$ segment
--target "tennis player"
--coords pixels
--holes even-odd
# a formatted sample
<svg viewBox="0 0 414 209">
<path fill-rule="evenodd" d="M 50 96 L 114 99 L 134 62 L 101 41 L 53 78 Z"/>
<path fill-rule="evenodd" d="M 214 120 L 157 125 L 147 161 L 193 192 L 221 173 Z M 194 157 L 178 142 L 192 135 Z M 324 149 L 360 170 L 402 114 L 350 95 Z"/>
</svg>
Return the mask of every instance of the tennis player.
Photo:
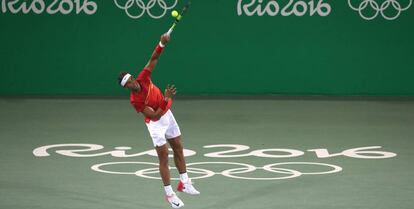
<svg viewBox="0 0 414 209">
<path fill-rule="evenodd" d="M 173 208 L 179 208 L 185 205 L 177 196 L 173 190 L 170 183 L 170 172 L 168 164 L 168 152 L 167 141 L 173 149 L 175 165 L 180 175 L 180 180 L 177 186 L 177 191 L 187 193 L 193 195 L 197 195 L 201 193 L 195 189 L 187 173 L 181 140 L 181 134 L 180 129 L 170 109 L 172 102 L 172 98 L 176 93 L 176 89 L 174 85 L 168 85 L 163 95 L 159 88 L 152 82 L 151 77 L 153 71 L 164 49 L 165 45 L 169 42 L 170 38 L 168 34 L 163 34 L 150 59 L 143 69 L 135 79 L 130 73 L 121 72 L 118 79 L 121 86 L 130 90 L 130 101 L 132 105 L 138 113 L 142 113 L 145 117 L 145 121 L 159 159 L 159 170 L 164 186 L 166 196 L 166 200 L 170 203 Z"/>
</svg>

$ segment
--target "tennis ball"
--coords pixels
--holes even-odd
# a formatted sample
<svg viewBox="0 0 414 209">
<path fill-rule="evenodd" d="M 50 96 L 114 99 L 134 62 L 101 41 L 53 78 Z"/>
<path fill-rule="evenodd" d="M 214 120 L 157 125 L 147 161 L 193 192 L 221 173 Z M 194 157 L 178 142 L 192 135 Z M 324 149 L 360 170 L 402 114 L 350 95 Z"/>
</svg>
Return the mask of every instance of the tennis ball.
<svg viewBox="0 0 414 209">
<path fill-rule="evenodd" d="M 174 16 L 174 18 L 178 17 L 179 14 L 178 13 L 176 10 L 173 10 L 171 14 L 173 18 Z"/>
</svg>

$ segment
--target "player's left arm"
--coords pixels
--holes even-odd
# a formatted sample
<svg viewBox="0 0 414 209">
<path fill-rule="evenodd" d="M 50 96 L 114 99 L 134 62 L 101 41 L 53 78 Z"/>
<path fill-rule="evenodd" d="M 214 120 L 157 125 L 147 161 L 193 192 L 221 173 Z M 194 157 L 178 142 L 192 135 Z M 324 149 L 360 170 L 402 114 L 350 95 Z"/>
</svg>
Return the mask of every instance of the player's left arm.
<svg viewBox="0 0 414 209">
<path fill-rule="evenodd" d="M 155 120 L 159 120 L 163 114 L 164 110 L 162 108 L 158 108 L 155 112 L 152 108 L 146 106 L 142 112 L 144 115 L 145 116 L 151 119 Z"/>
<path fill-rule="evenodd" d="M 176 87 L 173 85 L 167 85 L 167 88 L 165 89 L 164 98 L 164 103 L 155 111 L 150 107 L 146 106 L 142 112 L 144 115 L 145 116 L 151 119 L 159 120 L 166 111 L 171 104 L 172 102 L 172 98 L 176 93 Z"/>
<path fill-rule="evenodd" d="M 165 45 L 169 42 L 170 38 L 170 36 L 166 33 L 161 36 L 160 41 L 156 48 L 152 54 L 151 58 L 150 59 L 144 68 L 152 72 L 158 62 L 159 59 Z"/>
</svg>

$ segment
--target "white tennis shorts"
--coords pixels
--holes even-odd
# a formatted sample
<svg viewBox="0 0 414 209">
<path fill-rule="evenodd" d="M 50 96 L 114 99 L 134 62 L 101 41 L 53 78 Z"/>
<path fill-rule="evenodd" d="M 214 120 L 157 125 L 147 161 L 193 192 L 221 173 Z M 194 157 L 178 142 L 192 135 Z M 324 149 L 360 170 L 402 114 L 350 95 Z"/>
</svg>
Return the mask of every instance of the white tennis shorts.
<svg viewBox="0 0 414 209">
<path fill-rule="evenodd" d="M 148 123 L 146 123 L 148 129 L 154 145 L 155 147 L 160 146 L 161 146 L 167 143 L 167 139 L 171 139 L 180 136 L 181 134 L 179 127 L 171 111 L 169 110 L 157 121 L 151 121 Z"/>
</svg>

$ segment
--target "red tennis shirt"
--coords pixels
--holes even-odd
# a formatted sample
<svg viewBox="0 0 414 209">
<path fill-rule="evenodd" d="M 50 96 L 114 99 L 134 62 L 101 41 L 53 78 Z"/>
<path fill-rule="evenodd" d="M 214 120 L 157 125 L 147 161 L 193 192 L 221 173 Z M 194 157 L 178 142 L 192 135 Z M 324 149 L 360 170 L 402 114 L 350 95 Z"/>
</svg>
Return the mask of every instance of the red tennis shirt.
<svg viewBox="0 0 414 209">
<path fill-rule="evenodd" d="M 130 96 L 130 100 L 131 104 L 138 113 L 143 111 L 146 106 L 151 107 L 155 112 L 160 106 L 161 108 L 162 103 L 165 103 L 164 96 L 159 88 L 152 83 L 151 76 L 151 72 L 147 69 L 144 68 L 137 77 L 136 81 L 140 84 L 141 90 L 138 92 L 131 91 Z M 172 104 L 172 100 L 170 98 L 163 114 L 168 111 Z M 148 123 L 151 119 L 146 117 L 144 122 Z"/>
</svg>

